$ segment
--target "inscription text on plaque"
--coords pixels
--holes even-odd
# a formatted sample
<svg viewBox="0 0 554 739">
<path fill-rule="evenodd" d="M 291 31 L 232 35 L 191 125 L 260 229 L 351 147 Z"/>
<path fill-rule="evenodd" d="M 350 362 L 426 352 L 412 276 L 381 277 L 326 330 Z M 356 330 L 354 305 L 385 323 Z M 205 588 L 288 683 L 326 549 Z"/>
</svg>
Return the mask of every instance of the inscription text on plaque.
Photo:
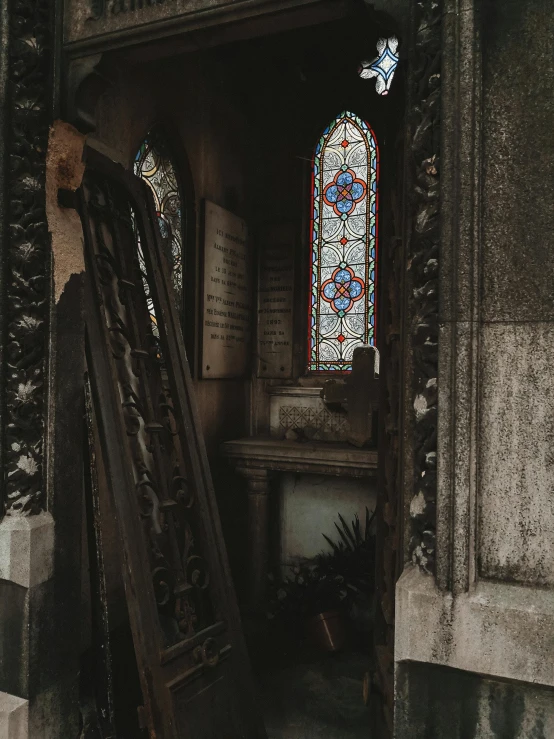
<svg viewBox="0 0 554 739">
<path fill-rule="evenodd" d="M 206 200 L 205 210 L 203 305 L 202 377 L 207 378 L 231 378 L 244 376 L 249 369 L 251 326 L 250 268 L 248 253 L 246 224 L 241 218 Z"/>
<path fill-rule="evenodd" d="M 258 376 L 264 378 L 290 378 L 292 373 L 293 301 L 293 258 L 294 228 L 288 224 L 281 224 L 277 226 L 268 227 L 265 231 L 265 242 L 260 249 L 259 270 L 258 321 Z"/>
</svg>

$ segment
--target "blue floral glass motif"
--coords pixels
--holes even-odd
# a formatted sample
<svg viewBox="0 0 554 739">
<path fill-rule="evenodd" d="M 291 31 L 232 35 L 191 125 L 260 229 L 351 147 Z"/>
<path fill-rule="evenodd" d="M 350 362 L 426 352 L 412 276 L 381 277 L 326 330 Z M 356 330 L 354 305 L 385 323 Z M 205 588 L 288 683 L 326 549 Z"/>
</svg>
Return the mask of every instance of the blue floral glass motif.
<svg viewBox="0 0 554 739">
<path fill-rule="evenodd" d="M 375 264 L 377 252 L 377 190 L 379 161 L 377 143 L 373 132 L 367 123 L 351 112 L 344 111 L 326 128 L 316 146 L 313 165 L 312 214 L 311 230 L 312 256 L 308 358 L 308 368 L 310 372 L 351 371 L 353 350 L 358 346 L 375 343 Z"/>
<path fill-rule="evenodd" d="M 391 83 L 398 64 L 399 58 L 397 54 L 398 43 L 398 39 L 394 36 L 387 39 L 381 37 L 377 43 L 378 56 L 373 61 L 362 61 L 359 74 L 363 79 L 376 78 L 376 90 L 379 95 L 387 95 L 390 89 Z"/>
</svg>

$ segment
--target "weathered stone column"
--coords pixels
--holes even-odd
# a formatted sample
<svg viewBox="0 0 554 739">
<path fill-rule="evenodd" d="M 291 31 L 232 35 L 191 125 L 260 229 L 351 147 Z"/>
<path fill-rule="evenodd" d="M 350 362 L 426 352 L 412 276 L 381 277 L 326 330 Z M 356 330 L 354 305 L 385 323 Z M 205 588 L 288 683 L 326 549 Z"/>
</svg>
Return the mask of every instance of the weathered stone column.
<svg viewBox="0 0 554 739">
<path fill-rule="evenodd" d="M 32 624 L 30 616 L 40 604 L 45 585 L 53 575 L 54 527 L 52 516 L 47 511 L 34 516 L 6 516 L 0 523 L 0 647 L 2 654 L 0 705 L 0 736 L 10 739 L 23 739 L 29 736 L 29 674 L 32 668 L 34 642 L 31 634 Z"/>
<path fill-rule="evenodd" d="M 268 571 L 269 547 L 269 474 L 267 469 L 249 466 L 243 463 L 236 467 L 236 471 L 247 479 L 248 507 L 249 568 L 250 604 L 255 607 L 261 604 L 265 591 Z"/>
<path fill-rule="evenodd" d="M 0 464 L 2 475 L 0 496 L 0 735 L 6 739 L 77 737 L 79 723 L 80 579 L 82 472 L 81 458 L 83 337 L 79 271 L 71 257 L 81 251 L 81 238 L 70 238 L 63 227 L 65 216 L 57 204 L 58 179 L 75 171 L 75 150 L 62 144 L 55 155 L 50 151 L 50 198 L 47 160 L 50 127 L 54 116 L 55 82 L 53 51 L 55 47 L 54 3 L 44 0 L 6 0 L 0 3 Z"/>
<path fill-rule="evenodd" d="M 410 509 L 416 535 L 412 557 L 397 585 L 396 648 L 396 738 L 401 739 L 447 739 L 506 736 L 522 739 L 554 736 L 554 521 L 552 443 L 554 436 L 554 291 L 554 158 L 552 132 L 554 125 L 554 59 L 551 52 L 554 29 L 554 6 L 547 0 L 444 0 L 441 21 L 441 55 L 439 66 L 418 63 L 431 58 L 433 3 L 416 3 L 419 22 L 412 74 L 419 79 L 419 90 L 428 89 L 430 74 L 439 75 L 441 95 L 440 179 L 439 308 L 436 486 L 416 482 L 427 477 L 434 449 L 416 445 L 418 472 Z M 431 428 L 433 388 L 415 394 L 415 426 Z M 422 116 L 415 143 L 431 142 L 429 120 Z"/>
</svg>

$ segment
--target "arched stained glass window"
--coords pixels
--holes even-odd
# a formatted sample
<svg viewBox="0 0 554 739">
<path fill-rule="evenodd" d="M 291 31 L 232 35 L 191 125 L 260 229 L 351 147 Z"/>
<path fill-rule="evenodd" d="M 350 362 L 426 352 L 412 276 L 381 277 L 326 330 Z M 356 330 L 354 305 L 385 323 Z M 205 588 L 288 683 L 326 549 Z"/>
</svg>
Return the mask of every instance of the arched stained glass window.
<svg viewBox="0 0 554 739">
<path fill-rule="evenodd" d="M 353 113 L 344 111 L 326 128 L 316 146 L 313 165 L 312 188 L 311 255 L 311 288 L 309 310 L 309 371 L 351 371 L 354 349 L 359 345 L 375 343 L 375 279 L 377 244 L 379 154 L 376 139 L 369 125 Z"/>
<path fill-rule="evenodd" d="M 158 129 L 154 129 L 146 137 L 142 143 L 135 157 L 134 168 L 134 173 L 148 183 L 152 191 L 161 234 L 165 245 L 170 267 L 177 306 L 181 307 L 183 284 L 182 204 L 179 186 L 175 170 L 165 141 Z"/>
</svg>

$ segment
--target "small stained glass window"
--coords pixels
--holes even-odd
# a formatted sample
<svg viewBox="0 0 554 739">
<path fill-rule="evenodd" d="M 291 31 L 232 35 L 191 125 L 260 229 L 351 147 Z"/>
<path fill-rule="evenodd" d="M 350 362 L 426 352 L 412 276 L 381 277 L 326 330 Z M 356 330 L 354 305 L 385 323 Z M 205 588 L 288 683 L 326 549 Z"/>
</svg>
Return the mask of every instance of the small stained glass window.
<svg viewBox="0 0 554 739">
<path fill-rule="evenodd" d="M 364 79 L 376 78 L 376 90 L 379 95 L 388 95 L 399 60 L 398 53 L 398 39 L 394 36 L 387 38 L 379 38 L 377 45 L 378 56 L 371 61 L 362 61 L 359 73 L 360 77 Z"/>
<path fill-rule="evenodd" d="M 148 183 L 153 193 L 156 212 L 159 224 L 160 232 L 166 248 L 166 253 L 170 267 L 177 306 L 181 306 L 183 286 L 182 204 L 181 196 L 175 168 L 171 159 L 165 140 L 158 129 L 154 129 L 146 137 L 142 143 L 135 157 L 134 168 L 134 173 Z"/>
<path fill-rule="evenodd" d="M 369 125 L 353 113 L 344 111 L 326 128 L 316 146 L 313 164 L 312 189 L 311 252 L 311 288 L 309 310 L 309 372 L 351 371 L 354 348 L 363 344 L 375 344 L 375 277 L 377 246 L 379 157 L 376 139 Z"/>
</svg>

